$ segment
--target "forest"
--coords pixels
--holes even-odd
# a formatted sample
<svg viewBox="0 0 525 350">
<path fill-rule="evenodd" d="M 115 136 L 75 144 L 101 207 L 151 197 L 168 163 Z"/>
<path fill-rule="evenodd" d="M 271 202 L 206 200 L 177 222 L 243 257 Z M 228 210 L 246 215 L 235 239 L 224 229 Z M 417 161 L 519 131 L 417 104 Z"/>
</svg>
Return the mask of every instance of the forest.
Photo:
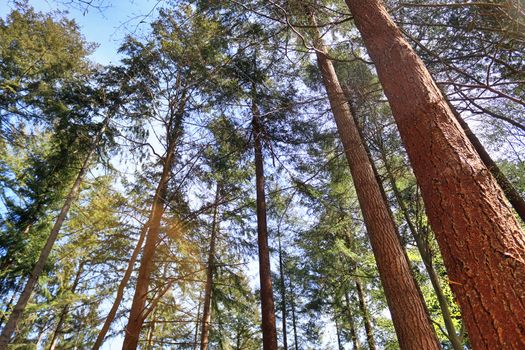
<svg viewBox="0 0 525 350">
<path fill-rule="evenodd" d="M 127 23 L 112 62 L 96 60 L 98 42 L 86 36 L 77 20 L 90 13 L 111 20 L 110 7 L 129 2 L 122 0 L 47 0 L 53 11 L 42 10 L 37 0 L 9 0 L 0 5 L 0 36 L 0 350 L 131 349 L 228 350 L 524 350 L 525 341 L 525 0 L 133 0 L 147 9 Z"/>
</svg>

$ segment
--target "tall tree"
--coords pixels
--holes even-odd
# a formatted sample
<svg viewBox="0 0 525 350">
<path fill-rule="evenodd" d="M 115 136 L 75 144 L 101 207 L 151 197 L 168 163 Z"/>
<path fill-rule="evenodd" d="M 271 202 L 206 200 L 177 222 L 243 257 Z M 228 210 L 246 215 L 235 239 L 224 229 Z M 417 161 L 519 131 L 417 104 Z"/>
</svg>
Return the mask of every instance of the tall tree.
<svg viewBox="0 0 525 350">
<path fill-rule="evenodd" d="M 264 350 L 277 350 L 277 336 L 275 310 L 272 286 L 270 258 L 270 253 L 268 243 L 267 214 L 266 209 L 265 183 L 264 170 L 263 145 L 263 140 L 265 135 L 257 102 L 256 88 L 253 87 L 254 94 L 252 102 L 252 113 L 253 117 L 252 124 L 255 158 L 256 186 L 257 226 L 258 238 L 259 260 L 260 291 L 262 318 L 263 346 Z"/>
<path fill-rule="evenodd" d="M 163 154 L 160 158 L 161 172 L 153 200 L 147 225 L 146 234 L 133 300 L 127 324 L 123 347 L 125 349 L 136 349 L 143 324 L 148 313 L 146 305 L 162 221 L 166 206 L 170 202 L 169 183 L 172 176 L 172 170 L 177 160 L 177 149 L 183 133 L 183 121 L 189 110 L 197 111 L 199 103 L 194 103 L 208 76 L 208 66 L 220 58 L 219 52 L 223 45 L 217 33 L 220 28 L 216 24 L 197 14 L 192 15 L 192 21 L 184 22 L 185 14 L 181 11 L 163 11 L 159 20 L 153 24 L 153 39 L 145 45 L 133 39 L 124 47 L 130 55 L 131 69 L 142 69 L 141 73 L 146 89 L 146 97 L 154 96 L 154 104 L 160 108 L 150 110 L 154 114 L 159 110 L 161 114 L 152 117 L 161 119 L 164 129 L 163 137 L 164 147 Z M 182 7 L 183 11 L 192 11 L 190 7 Z M 160 98 L 166 98 L 167 103 Z"/>
<path fill-rule="evenodd" d="M 317 60 L 328 96 L 331 107 L 350 168 L 361 208 L 374 253 L 400 345 L 402 349 L 440 349 L 435 332 L 431 324 L 424 301 L 411 272 L 409 264 L 399 240 L 398 233 L 374 173 L 370 160 L 360 136 L 334 68 L 319 33 L 315 40 Z M 317 24 L 312 13 L 312 24 Z"/>
<path fill-rule="evenodd" d="M 523 284 L 519 282 L 525 273 L 525 237 L 500 188 L 475 151 L 455 119 L 451 110 L 423 63 L 404 38 L 380 1 L 370 1 L 365 5 L 360 1 L 346 0 L 369 53 L 376 66 L 380 80 L 390 104 L 421 189 L 427 212 L 441 249 L 454 292 L 459 302 L 473 346 L 481 348 L 502 348 L 517 349 L 525 346 L 525 335 L 522 331 L 525 315 Z M 503 314 L 502 310 L 513 310 Z"/>
</svg>

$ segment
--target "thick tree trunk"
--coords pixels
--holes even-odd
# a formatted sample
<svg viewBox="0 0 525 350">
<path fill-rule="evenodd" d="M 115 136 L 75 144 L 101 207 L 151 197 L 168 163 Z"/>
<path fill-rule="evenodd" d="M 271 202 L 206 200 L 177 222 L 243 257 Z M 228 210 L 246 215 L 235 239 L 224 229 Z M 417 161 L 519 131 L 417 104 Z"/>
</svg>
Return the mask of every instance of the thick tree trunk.
<svg viewBox="0 0 525 350">
<path fill-rule="evenodd" d="M 353 313 L 351 307 L 350 298 L 347 292 L 345 294 L 345 300 L 347 312 L 347 314 L 350 330 L 350 335 L 353 345 L 354 350 L 359 350 L 361 349 L 361 345 L 358 338 L 355 326 L 355 321 Z"/>
<path fill-rule="evenodd" d="M 371 163 L 356 126 L 344 93 L 340 85 L 332 63 L 323 52 L 325 48 L 318 37 L 316 55 L 337 127 L 345 152 L 372 247 L 398 339 L 401 349 L 440 349 L 437 337 L 428 315 L 420 292 L 411 273 L 410 267 L 400 242 L 396 228 L 375 176 Z"/>
<path fill-rule="evenodd" d="M 280 286 L 281 300 L 282 327 L 283 345 L 283 350 L 288 350 L 287 334 L 286 309 L 286 294 L 285 279 L 283 259 L 282 253 L 281 238 L 279 233 L 278 241 L 279 257 Z"/>
<path fill-rule="evenodd" d="M 369 53 L 376 66 L 379 78 L 389 102 L 420 187 L 429 219 L 438 241 L 451 283 L 451 287 L 458 300 L 473 347 L 477 349 L 525 349 L 525 237 L 501 189 L 480 158 L 455 118 L 452 111 L 423 63 L 402 35 L 379 0 L 346 0 Z"/>
<path fill-rule="evenodd" d="M 97 350 L 101 347 L 113 321 L 115 317 L 119 307 L 124 295 L 124 291 L 128 284 L 130 278 L 132 274 L 135 263 L 140 252 L 147 232 L 148 230 L 150 218 L 142 228 L 138 240 L 130 258 L 127 268 L 122 279 L 119 284 L 115 298 L 115 299 L 111 308 L 100 331 L 94 344 L 92 350 Z"/>
<path fill-rule="evenodd" d="M 61 336 L 62 331 L 67 315 L 69 311 L 69 304 L 64 306 L 61 312 L 54 332 L 52 337 L 49 350 L 55 350 L 56 347 Z M 72 285 L 70 291 L 74 294 L 79 283 L 83 270 L 84 263 L 82 261 L 79 266 Z"/>
<path fill-rule="evenodd" d="M 211 321 L 211 307 L 213 284 L 213 277 L 215 265 L 215 250 L 218 227 L 218 202 L 220 189 L 218 184 L 216 190 L 211 232 L 208 256 L 207 269 L 207 275 L 205 287 L 205 291 L 203 309 L 201 331 L 201 343 L 200 350 L 208 350 L 210 325 Z"/>
<path fill-rule="evenodd" d="M 259 262 L 260 284 L 261 313 L 262 319 L 263 345 L 263 350 L 277 350 L 277 343 L 276 322 L 271 275 L 270 254 L 268 242 L 265 191 L 264 186 L 265 180 L 264 175 L 263 152 L 262 144 L 263 132 L 260 123 L 260 115 L 255 101 L 252 101 L 252 107 L 253 119 L 252 123 L 254 140 L 256 180 L 257 225 L 258 237 Z"/>
<path fill-rule="evenodd" d="M 416 245 L 421 256 L 439 304 L 447 332 L 447 336 L 451 342 L 454 350 L 463 350 L 463 346 L 454 325 L 450 311 L 448 301 L 443 291 L 437 274 L 433 266 L 431 253 L 426 240 L 422 237 L 422 233 L 417 230 L 410 216 L 407 208 L 402 198 L 396 183 L 384 150 L 381 148 L 380 152 L 384 163 L 387 177 L 397 202 L 402 212 L 406 222 L 416 242 Z"/>
<path fill-rule="evenodd" d="M 70 190 L 65 199 L 64 203 L 37 261 L 11 314 L 8 321 L 3 330 L 0 336 L 0 349 L 6 349 L 9 342 L 17 326 L 19 320 L 30 298 L 32 292 L 43 270 L 54 244 L 58 237 L 59 232 L 73 202 L 77 196 L 82 182 L 109 122 L 110 118 L 108 115 L 104 120 L 101 128 L 98 132 Z"/>
<path fill-rule="evenodd" d="M 154 197 L 151 212 L 151 219 L 149 222 L 146 240 L 143 251 L 133 300 L 127 324 L 123 346 L 123 350 L 133 350 L 137 348 L 141 330 L 145 319 L 144 315 L 151 275 L 153 268 L 153 261 L 157 245 L 162 217 L 164 213 L 165 203 L 173 160 L 175 151 L 175 140 L 170 140 L 163 163 L 163 170 Z"/>
</svg>

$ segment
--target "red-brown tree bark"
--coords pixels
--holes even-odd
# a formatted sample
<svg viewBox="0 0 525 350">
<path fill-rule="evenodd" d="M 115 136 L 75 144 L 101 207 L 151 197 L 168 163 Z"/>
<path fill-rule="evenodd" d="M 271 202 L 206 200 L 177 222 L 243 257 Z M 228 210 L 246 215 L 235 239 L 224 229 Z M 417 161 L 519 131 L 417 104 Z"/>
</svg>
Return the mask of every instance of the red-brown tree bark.
<svg viewBox="0 0 525 350">
<path fill-rule="evenodd" d="M 471 342 L 475 349 L 525 349 L 525 247 L 525 237 L 501 189 L 471 144 L 423 63 L 404 38 L 379 0 L 346 0 L 369 53 L 375 65 L 422 192 L 429 220 L 438 240 L 454 293 L 458 300 Z"/>
<path fill-rule="evenodd" d="M 373 168 L 350 110 L 349 105 L 338 79 L 332 63 L 327 57 L 323 43 L 318 36 L 316 43 L 316 52 L 317 60 L 328 96 L 330 104 L 344 149 L 370 240 L 383 287 L 401 349 L 421 350 L 440 349 L 436 334 L 430 320 L 421 294 L 412 275 L 408 261 L 405 255 L 394 223 L 379 185 L 375 177 Z"/>
<path fill-rule="evenodd" d="M 174 156 L 175 144 L 174 139 L 168 146 L 163 162 L 163 171 L 154 196 L 151 212 L 151 219 L 148 224 L 148 228 L 146 240 L 144 246 L 133 300 L 125 332 L 123 346 L 123 350 L 133 350 L 137 348 L 141 330 L 145 319 L 144 315 L 151 275 L 153 268 L 153 260 L 157 245 L 162 217 L 164 213 L 165 203 L 172 164 Z"/>
</svg>

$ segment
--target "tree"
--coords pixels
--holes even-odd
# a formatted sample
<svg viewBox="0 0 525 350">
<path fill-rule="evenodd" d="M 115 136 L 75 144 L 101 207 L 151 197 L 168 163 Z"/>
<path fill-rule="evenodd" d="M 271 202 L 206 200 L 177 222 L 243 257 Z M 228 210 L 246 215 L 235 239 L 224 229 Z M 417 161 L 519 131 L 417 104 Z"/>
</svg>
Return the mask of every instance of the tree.
<svg viewBox="0 0 525 350">
<path fill-rule="evenodd" d="M 453 113 L 425 67 L 392 21 L 382 3 L 378 1 L 369 2 L 366 6 L 358 1 L 346 0 L 370 55 L 374 62 L 420 186 L 428 215 L 440 246 L 455 295 L 458 299 L 473 346 L 483 348 L 522 348 L 525 340 L 519 328 L 523 321 L 525 311 L 521 297 L 523 288 L 516 277 L 525 273 L 522 259 L 525 243 L 523 233 L 512 213 L 502 191 L 473 148 L 461 128 L 454 119 Z M 512 318 L 499 312 L 505 309 L 512 310 Z M 483 308 L 487 313 L 476 312 Z M 505 334 L 505 338 L 500 338 L 499 334 Z"/>
<path fill-rule="evenodd" d="M 422 296 L 411 273 L 408 261 L 401 246 L 396 228 L 374 173 L 371 162 L 361 139 L 348 104 L 332 63 L 327 57 L 328 53 L 324 46 L 319 35 L 316 37 L 316 57 L 338 129 L 345 151 L 371 242 L 383 285 L 398 337 L 402 349 L 440 348 L 433 328 L 430 322 Z"/>
</svg>

